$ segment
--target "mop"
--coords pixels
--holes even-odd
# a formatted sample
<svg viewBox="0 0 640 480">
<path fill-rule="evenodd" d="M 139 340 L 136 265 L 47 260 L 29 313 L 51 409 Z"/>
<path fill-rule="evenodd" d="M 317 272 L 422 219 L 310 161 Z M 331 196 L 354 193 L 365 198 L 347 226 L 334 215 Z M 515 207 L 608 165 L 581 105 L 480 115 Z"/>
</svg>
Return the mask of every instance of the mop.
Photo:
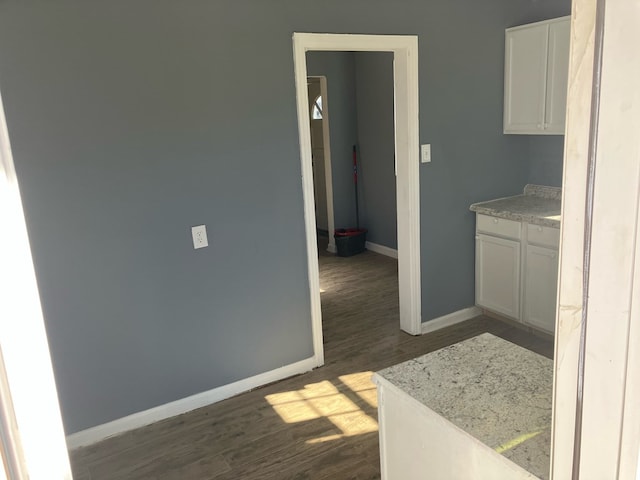
<svg viewBox="0 0 640 480">
<path fill-rule="evenodd" d="M 359 216 L 358 179 L 357 156 L 356 145 L 353 145 L 352 153 L 354 188 L 355 194 L 356 224 L 356 228 L 336 229 L 334 236 L 336 241 L 337 255 L 346 257 L 361 253 L 365 250 L 366 237 L 367 229 L 360 229 Z"/>
</svg>

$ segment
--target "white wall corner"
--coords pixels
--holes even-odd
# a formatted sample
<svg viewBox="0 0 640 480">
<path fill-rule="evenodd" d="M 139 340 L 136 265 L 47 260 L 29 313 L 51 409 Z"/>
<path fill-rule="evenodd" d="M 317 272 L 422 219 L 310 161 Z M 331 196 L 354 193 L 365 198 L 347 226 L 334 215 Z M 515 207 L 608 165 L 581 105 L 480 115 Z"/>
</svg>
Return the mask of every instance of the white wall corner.
<svg viewBox="0 0 640 480">
<path fill-rule="evenodd" d="M 427 321 L 422 323 L 422 334 L 430 333 L 473 318 L 482 314 L 482 310 L 478 306 L 473 306 Z"/>
</svg>

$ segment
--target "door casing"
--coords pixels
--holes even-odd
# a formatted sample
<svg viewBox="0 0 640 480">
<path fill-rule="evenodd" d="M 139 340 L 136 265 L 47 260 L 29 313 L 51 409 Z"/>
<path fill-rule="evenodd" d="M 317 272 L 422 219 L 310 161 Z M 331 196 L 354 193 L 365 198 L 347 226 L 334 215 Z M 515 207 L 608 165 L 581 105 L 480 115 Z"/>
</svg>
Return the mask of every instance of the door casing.
<svg viewBox="0 0 640 480">
<path fill-rule="evenodd" d="M 308 100 L 306 55 L 307 51 L 353 51 L 392 52 L 394 56 L 394 127 L 397 168 L 396 184 L 397 190 L 398 269 L 400 316 L 400 329 L 414 335 L 421 335 L 420 214 L 419 177 L 418 36 L 366 35 L 303 33 L 293 33 L 293 47 L 303 192 L 313 341 L 315 362 L 319 366 L 324 364 L 322 325 L 314 203 L 310 130 L 308 118 Z"/>
</svg>

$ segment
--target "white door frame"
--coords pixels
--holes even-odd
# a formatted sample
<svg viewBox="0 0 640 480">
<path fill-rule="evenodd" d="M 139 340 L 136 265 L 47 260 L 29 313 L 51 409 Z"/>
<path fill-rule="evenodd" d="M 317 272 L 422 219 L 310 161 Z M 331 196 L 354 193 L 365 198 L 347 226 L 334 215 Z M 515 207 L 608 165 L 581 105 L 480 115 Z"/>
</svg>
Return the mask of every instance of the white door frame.
<svg viewBox="0 0 640 480">
<path fill-rule="evenodd" d="M 420 223 L 418 89 L 418 36 L 362 35 L 336 34 L 293 33 L 294 61 L 304 205 L 314 355 L 318 366 L 324 364 L 322 325 L 315 219 L 308 105 L 306 51 L 375 51 L 394 52 L 394 117 L 395 151 L 397 162 L 397 210 L 400 329 L 414 335 L 421 335 Z"/>
<path fill-rule="evenodd" d="M 574 0 L 572 8 L 570 66 L 564 165 L 559 294 L 555 358 L 552 452 L 552 479 L 557 480 L 573 478 L 633 480 L 640 479 L 638 467 L 640 444 L 640 262 L 640 109 L 640 27 L 640 3 L 626 0 Z"/>
<path fill-rule="evenodd" d="M 307 78 L 318 78 L 320 82 L 320 87 L 322 102 L 322 118 L 323 140 L 324 168 L 326 195 L 326 204 L 328 223 L 328 241 L 327 251 L 331 253 L 336 253 L 336 248 L 335 239 L 332 234 L 335 229 L 332 177 L 331 152 L 330 144 L 329 103 L 327 83 L 326 76 L 311 75 Z"/>
<path fill-rule="evenodd" d="M 0 96 L 0 233 L 0 339 L 0 434 L 8 455 L 8 477 L 17 480 L 71 479 L 71 472 L 41 307 L 22 205 L 1 98 Z"/>
</svg>

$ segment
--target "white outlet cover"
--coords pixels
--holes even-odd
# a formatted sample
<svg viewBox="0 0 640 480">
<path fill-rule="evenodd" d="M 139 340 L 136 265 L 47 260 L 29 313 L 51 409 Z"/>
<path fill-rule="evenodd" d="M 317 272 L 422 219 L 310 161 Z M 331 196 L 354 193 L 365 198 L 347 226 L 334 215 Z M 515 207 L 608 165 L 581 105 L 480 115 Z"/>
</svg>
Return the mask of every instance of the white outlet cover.
<svg viewBox="0 0 640 480">
<path fill-rule="evenodd" d="M 427 163 L 431 162 L 431 145 L 429 144 L 425 144 L 421 145 L 421 162 L 423 163 Z"/>
<path fill-rule="evenodd" d="M 191 227 L 194 249 L 204 248 L 208 246 L 208 242 L 206 229 L 206 225 L 200 225 Z"/>
</svg>

